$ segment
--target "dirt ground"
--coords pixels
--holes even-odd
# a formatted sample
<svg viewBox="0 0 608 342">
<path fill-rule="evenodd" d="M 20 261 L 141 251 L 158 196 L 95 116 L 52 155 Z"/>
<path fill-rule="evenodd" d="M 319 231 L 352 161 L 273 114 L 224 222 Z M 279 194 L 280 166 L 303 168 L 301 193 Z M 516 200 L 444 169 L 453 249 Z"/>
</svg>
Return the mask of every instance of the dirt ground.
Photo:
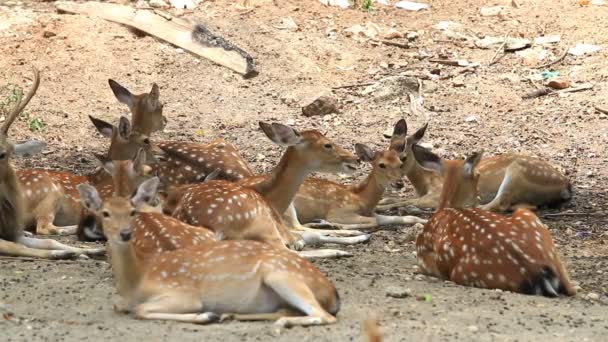
<svg viewBox="0 0 608 342">
<path fill-rule="evenodd" d="M 432 0 L 430 10 L 411 12 L 377 4 L 372 14 L 361 10 L 326 7 L 313 0 L 264 2 L 248 12 L 236 8 L 231 0 L 204 1 L 191 16 L 253 55 L 261 75 L 247 81 L 230 71 L 148 37 L 139 37 L 120 25 L 82 16 L 57 14 L 51 1 L 0 2 L 0 84 L 25 84 L 31 63 L 41 69 L 42 81 L 38 93 L 11 132 L 15 140 L 37 137 L 49 143 L 46 154 L 15 162 L 17 167 L 39 167 L 87 172 L 94 168 L 92 152 L 103 152 L 108 143 L 95 132 L 87 117 L 92 115 L 116 122 L 127 109 L 116 102 L 106 82 L 112 77 L 135 92 L 147 91 L 157 81 L 169 121 L 166 131 L 153 138 L 207 141 L 219 136 L 235 143 L 257 172 L 269 170 L 282 153 L 256 129 L 258 120 L 285 122 L 301 129 L 316 128 L 351 150 L 357 141 L 383 148 L 388 142 L 382 135 L 398 118 L 405 117 L 411 130 L 429 122 L 426 140 L 443 157 L 457 157 L 482 148 L 489 154 L 516 151 L 537 155 L 554 163 L 570 176 L 576 188 L 575 199 L 562 210 L 570 214 L 545 218 L 572 277 L 581 290 L 576 298 L 549 299 L 462 287 L 416 274 L 413 243 L 407 227 L 376 233 L 369 244 L 345 248 L 355 255 L 349 259 L 314 261 L 336 285 L 344 302 L 338 324 L 324 327 L 279 329 L 269 323 L 230 323 L 201 326 L 174 323 L 138 321 L 113 313 L 114 289 L 108 264 L 102 260 L 77 260 L 56 262 L 0 259 L 0 332 L 0 341 L 17 341 L 148 340 L 305 341 L 361 341 L 360 322 L 370 316 L 378 317 L 387 341 L 540 341 L 603 341 L 608 333 L 608 236 L 606 232 L 608 119 L 593 107 L 608 108 L 608 31 L 600 29 L 608 15 L 608 6 L 579 7 L 574 0 L 518 0 L 519 8 L 510 7 L 511 1 Z M 465 35 L 502 37 L 506 34 L 531 39 L 542 35 L 561 34 L 561 42 L 545 48 L 549 58 L 527 64 L 513 52 L 488 67 L 497 48 L 479 49 L 472 42 L 450 38 L 435 27 L 441 20 L 461 23 Z M 364 86 L 332 90 L 334 86 L 375 82 L 386 77 L 407 74 L 424 77 L 424 111 L 411 111 L 406 90 L 379 99 Z M 572 84 L 593 83 L 592 90 L 525 100 L 521 97 L 543 81 L 527 81 L 544 70 L 557 71 Z M 369 22 L 410 34 L 409 49 L 347 37 L 344 29 Z M 304 118 L 300 108 L 321 95 L 333 95 L 341 102 L 343 114 Z M 582 42 L 604 46 L 601 52 L 579 57 L 569 56 L 549 68 L 531 68 L 560 56 L 566 48 Z M 432 63 L 429 58 L 464 59 L 482 64 L 474 71 L 443 79 L 463 68 Z M 480 7 L 505 2 L 507 15 L 488 17 L 480 15 Z M 399 299 L 386 296 L 387 288 L 396 286 L 411 290 L 411 296 Z M 279 28 L 288 16 L 298 25 L 297 30 Z M 412 196 L 410 184 L 403 190 L 393 190 L 393 196 Z M 363 177 L 365 169 L 339 181 L 350 182 Z M 33 132 L 28 127 L 42 118 L 42 130 Z"/>
</svg>

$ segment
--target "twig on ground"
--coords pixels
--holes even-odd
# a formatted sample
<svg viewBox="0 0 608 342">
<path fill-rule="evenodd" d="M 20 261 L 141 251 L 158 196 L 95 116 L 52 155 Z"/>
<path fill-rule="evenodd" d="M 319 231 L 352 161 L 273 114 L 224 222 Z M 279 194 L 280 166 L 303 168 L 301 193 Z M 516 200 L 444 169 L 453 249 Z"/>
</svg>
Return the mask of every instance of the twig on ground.
<svg viewBox="0 0 608 342">
<path fill-rule="evenodd" d="M 576 217 L 581 216 L 604 216 L 608 214 L 608 213 L 604 212 L 560 212 L 558 213 L 550 213 L 542 214 L 541 213 L 540 218 L 565 217 L 570 216 Z"/>
<path fill-rule="evenodd" d="M 564 60 L 568 53 L 568 49 L 567 46 L 563 54 L 555 60 L 538 66 L 533 68 L 537 69 L 542 69 L 556 64 L 559 63 Z"/>
<path fill-rule="evenodd" d="M 588 83 L 577 87 L 564 89 L 553 92 L 553 94 L 568 93 L 577 92 L 587 90 L 589 90 L 593 88 L 593 85 L 589 83 Z"/>
<path fill-rule="evenodd" d="M 361 83 L 344 85 L 340 86 L 332 87 L 333 90 L 339 89 L 343 89 L 360 87 L 373 85 L 377 82 L 364 82 L 366 83 Z"/>
<path fill-rule="evenodd" d="M 599 112 L 604 114 L 608 114 L 608 109 L 603 108 L 598 106 L 595 106 L 595 109 Z"/>
<path fill-rule="evenodd" d="M 406 49 L 409 49 L 410 47 L 408 43 L 401 43 L 388 40 L 382 40 L 372 39 L 373 42 L 380 43 L 385 45 L 394 46 Z"/>
<path fill-rule="evenodd" d="M 474 71 L 478 66 L 479 68 L 479 63 L 475 63 L 468 66 L 453 73 L 448 75 L 442 76 L 438 79 L 442 80 L 449 79 L 465 73 Z"/>
<path fill-rule="evenodd" d="M 522 99 L 530 99 L 539 97 L 544 96 L 550 94 L 554 92 L 551 88 L 541 88 L 528 93 L 522 96 Z"/>
<path fill-rule="evenodd" d="M 503 42 L 495 52 L 494 56 L 493 56 L 488 65 L 491 66 L 498 62 L 500 59 L 497 58 L 500 52 L 502 51 L 502 56 L 506 55 L 505 54 L 505 47 L 507 43 L 510 32 L 506 33 Z"/>
</svg>

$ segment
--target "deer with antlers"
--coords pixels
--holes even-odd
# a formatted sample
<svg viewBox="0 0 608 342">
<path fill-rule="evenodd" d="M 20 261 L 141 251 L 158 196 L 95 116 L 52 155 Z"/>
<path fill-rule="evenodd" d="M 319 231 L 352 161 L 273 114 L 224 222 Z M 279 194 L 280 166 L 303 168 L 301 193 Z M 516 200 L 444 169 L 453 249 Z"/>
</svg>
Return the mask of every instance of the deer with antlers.
<svg viewBox="0 0 608 342">
<path fill-rule="evenodd" d="M 464 209 L 477 203 L 480 175 L 478 169 L 482 154 L 474 153 L 465 160 L 442 161 L 439 157 L 427 155 L 424 159 L 417 159 L 422 167 L 442 174 L 444 182 L 438 208 L 418 236 L 416 242 L 418 262 L 423 273 L 455 282 L 460 285 L 502 290 L 554 297 L 560 294 L 571 296 L 576 294 L 565 268 L 553 243 L 550 232 L 534 213 L 527 209 L 518 209 L 510 216 L 504 216 L 482 209 Z"/>
<path fill-rule="evenodd" d="M 132 242 L 132 225 L 139 207 L 146 199 L 154 196 L 158 182 L 156 177 L 142 184 L 131 199 L 116 197 L 103 202 L 93 187 L 85 184 L 78 186 L 84 206 L 96 211 L 103 219 L 104 230 L 108 238 L 108 247 L 117 288 L 123 302 L 115 307 L 117 311 L 134 314 L 138 319 L 169 320 L 202 324 L 217 321 L 222 314 L 240 320 L 276 319 L 279 325 L 314 325 L 335 323 L 340 304 L 338 293 L 332 283 L 313 265 L 289 251 L 254 241 L 207 241 L 198 246 L 152 255 L 145 261 L 138 257 Z"/>
<path fill-rule="evenodd" d="M 275 143 L 288 147 L 278 164 L 267 179 L 252 188 L 225 181 L 212 181 L 187 187 L 180 192 L 181 200 L 173 212 L 173 216 L 189 224 L 208 227 L 225 238 L 238 240 L 245 239 L 265 242 L 277 248 L 283 248 L 287 245 L 301 247 L 302 242 L 312 244 L 329 242 L 342 243 L 357 243 L 369 239 L 365 235 L 349 238 L 335 238 L 307 232 L 296 235 L 287 228 L 282 216 L 292 201 L 299 187 L 309 173 L 314 171 L 327 172 L 349 172 L 354 169 L 355 156 L 336 145 L 316 130 L 299 132 L 292 128 L 281 124 L 268 124 L 261 122 L 260 126 L 263 132 Z M 339 251 L 307 251 L 302 255 L 315 256 L 336 256 Z"/>
<path fill-rule="evenodd" d="M 569 180 L 552 165 L 535 157 L 518 154 L 506 154 L 483 158 L 477 166 L 480 177 L 478 185 L 482 208 L 494 211 L 506 211 L 521 207 L 555 206 L 570 200 L 572 196 L 572 188 Z M 434 171 L 423 168 L 416 161 L 416 154 L 421 158 L 433 153 L 417 144 L 423 138 L 427 125 L 423 127 L 413 135 L 408 137 L 406 121 L 402 120 L 399 128 L 396 127 L 391 140 L 391 145 L 405 145 L 405 152 L 411 162 L 404 169 L 404 174 L 410 181 L 419 197 L 405 200 L 385 200 L 378 206 L 378 210 L 385 210 L 397 207 L 412 206 L 427 208 L 436 208 L 439 202 L 443 180 L 441 175 Z"/>
<path fill-rule="evenodd" d="M 11 144 L 8 140 L 9 129 L 16 118 L 23 110 L 37 91 L 40 81 L 39 71 L 33 67 L 34 77 L 34 83 L 24 98 L 19 100 L 8 114 L 0 130 L 0 255 L 36 257 L 54 259 L 69 258 L 76 254 L 100 255 L 104 253 L 104 249 L 85 249 L 68 246 L 50 239 L 38 239 L 25 236 L 24 229 L 26 221 L 26 209 L 23 196 L 24 192 L 16 174 L 10 163 L 10 158 L 14 155 L 23 155 L 30 154 L 40 151 L 44 145 L 39 143 Z"/>
<path fill-rule="evenodd" d="M 404 145 L 395 144 L 385 151 L 375 151 L 363 144 L 356 144 L 355 149 L 360 161 L 372 163 L 372 171 L 364 181 L 350 187 L 327 180 L 316 178 L 307 178 L 299 189 L 295 197 L 294 205 L 299 222 L 309 223 L 308 227 L 323 226 L 330 226 L 345 229 L 357 230 L 374 228 L 386 225 L 411 225 L 415 223 L 425 223 L 425 220 L 412 216 L 390 216 L 375 214 L 374 209 L 383 196 L 386 187 L 391 183 L 400 179 L 407 162 L 407 157 L 403 152 Z M 320 220 L 323 222 L 317 223 L 312 223 Z"/>
</svg>

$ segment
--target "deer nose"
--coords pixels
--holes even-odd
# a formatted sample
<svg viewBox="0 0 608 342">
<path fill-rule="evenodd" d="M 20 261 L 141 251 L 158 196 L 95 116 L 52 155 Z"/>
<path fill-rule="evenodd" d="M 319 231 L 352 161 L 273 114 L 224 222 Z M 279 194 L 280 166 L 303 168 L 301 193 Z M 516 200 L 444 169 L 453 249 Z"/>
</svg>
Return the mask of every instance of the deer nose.
<svg viewBox="0 0 608 342">
<path fill-rule="evenodd" d="M 127 242 L 131 239 L 131 231 L 129 228 L 125 228 L 120 231 L 120 237 L 122 241 Z"/>
</svg>

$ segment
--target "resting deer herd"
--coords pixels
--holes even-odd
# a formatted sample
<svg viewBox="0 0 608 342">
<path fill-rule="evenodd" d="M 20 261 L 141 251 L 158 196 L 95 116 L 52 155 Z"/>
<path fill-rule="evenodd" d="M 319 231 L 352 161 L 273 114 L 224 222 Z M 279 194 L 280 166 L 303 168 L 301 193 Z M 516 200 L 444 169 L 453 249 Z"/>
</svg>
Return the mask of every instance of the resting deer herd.
<svg viewBox="0 0 608 342">
<path fill-rule="evenodd" d="M 559 204 L 572 198 L 572 190 L 568 179 L 550 164 L 537 158 L 516 154 L 485 157 L 477 151 L 464 160 L 444 160 L 419 144 L 427 130 L 426 125 L 408 137 L 405 119 L 397 121 L 389 146 L 379 151 L 357 143 L 354 154 L 314 129 L 301 131 L 278 123 L 259 122 L 260 131 L 277 145 L 285 147 L 281 159 L 270 173 L 255 175 L 234 146 L 220 138 L 207 145 L 175 141 L 154 142 L 153 135 L 166 126 L 158 85 L 154 84 L 150 92 L 135 95 L 115 81 L 108 80 L 113 94 L 131 111 L 131 119 L 119 117 L 118 126 L 90 116 L 95 129 L 110 141 L 107 154 L 95 156 L 100 166 L 94 173 L 83 175 L 40 169 L 13 170 L 11 157 L 35 154 L 46 147 L 41 141 L 12 144 L 8 136 L 11 125 L 34 96 L 40 83 L 39 72 L 34 68 L 33 86 L 6 116 L 0 131 L 0 255 L 60 259 L 82 254 L 99 255 L 107 252 L 121 302 L 115 305 L 115 310 L 143 319 L 206 323 L 228 318 L 239 320 L 274 320 L 281 325 L 314 325 L 335 323 L 341 300 L 332 282 L 306 259 L 351 255 L 343 250 L 316 248 L 325 244 L 355 244 L 367 241 L 372 233 L 384 226 L 425 224 L 415 243 L 418 261 L 422 273 L 462 285 L 555 297 L 561 294 L 572 296 L 575 292 L 549 231 L 531 209 L 539 206 Z M 371 164 L 371 173 L 359 183 L 349 186 L 310 176 L 313 172 L 330 173 L 353 172 L 359 160 Z M 383 199 L 385 188 L 405 177 L 413 184 L 418 197 L 405 200 Z M 31 235 L 76 235 L 80 241 L 107 240 L 107 249 L 89 249 L 72 247 L 48 238 L 36 238 Z M 391 216 L 376 214 L 377 210 L 409 205 L 436 210 L 428 220 L 412 216 Z M 513 209 L 510 215 L 497 213 Z"/>
</svg>

